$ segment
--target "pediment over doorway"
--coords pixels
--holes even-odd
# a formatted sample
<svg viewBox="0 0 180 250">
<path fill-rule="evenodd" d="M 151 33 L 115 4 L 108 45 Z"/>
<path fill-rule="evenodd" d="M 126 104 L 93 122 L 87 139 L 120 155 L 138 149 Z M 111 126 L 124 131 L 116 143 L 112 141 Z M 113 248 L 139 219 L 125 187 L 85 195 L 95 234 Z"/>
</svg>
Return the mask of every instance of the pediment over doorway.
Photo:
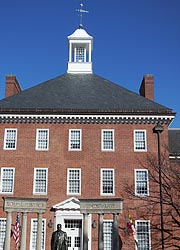
<svg viewBox="0 0 180 250">
<path fill-rule="evenodd" d="M 70 198 L 65 200 L 59 203 L 54 205 L 53 208 L 55 210 L 75 210 L 73 211 L 78 210 L 80 210 L 80 201 L 76 198 L 72 197 Z"/>
</svg>

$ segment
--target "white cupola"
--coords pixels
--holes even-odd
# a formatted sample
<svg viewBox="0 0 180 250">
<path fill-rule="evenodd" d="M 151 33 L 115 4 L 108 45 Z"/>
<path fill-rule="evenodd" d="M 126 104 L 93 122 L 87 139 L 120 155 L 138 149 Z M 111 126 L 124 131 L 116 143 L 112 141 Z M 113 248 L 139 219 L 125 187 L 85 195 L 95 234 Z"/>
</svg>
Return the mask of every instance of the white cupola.
<svg viewBox="0 0 180 250">
<path fill-rule="evenodd" d="M 74 73 L 78 74 L 85 73 L 92 73 L 92 53 L 93 41 L 93 37 L 88 34 L 84 29 L 80 28 L 76 30 L 75 31 L 72 35 L 68 36 L 69 44 L 69 55 L 68 68 L 67 73 Z"/>
</svg>

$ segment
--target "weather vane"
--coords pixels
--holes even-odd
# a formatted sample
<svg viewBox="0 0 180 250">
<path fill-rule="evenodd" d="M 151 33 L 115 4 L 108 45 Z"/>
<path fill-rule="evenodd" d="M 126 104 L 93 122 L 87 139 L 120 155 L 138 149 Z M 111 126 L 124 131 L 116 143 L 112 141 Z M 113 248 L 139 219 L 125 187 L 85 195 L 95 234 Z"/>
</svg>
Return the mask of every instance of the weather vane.
<svg viewBox="0 0 180 250">
<path fill-rule="evenodd" d="M 89 13 L 89 11 L 83 9 L 83 5 L 84 6 L 82 2 L 80 5 L 80 9 L 76 9 L 76 12 L 77 10 L 80 14 L 80 21 L 79 28 L 82 28 L 83 26 L 82 22 L 83 14 L 85 13 Z"/>
</svg>

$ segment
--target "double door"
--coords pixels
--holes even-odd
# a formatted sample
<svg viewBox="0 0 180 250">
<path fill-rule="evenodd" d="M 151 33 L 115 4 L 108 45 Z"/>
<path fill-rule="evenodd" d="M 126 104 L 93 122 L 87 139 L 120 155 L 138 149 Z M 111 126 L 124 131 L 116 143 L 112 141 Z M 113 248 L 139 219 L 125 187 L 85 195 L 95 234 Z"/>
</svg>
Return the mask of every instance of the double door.
<svg viewBox="0 0 180 250">
<path fill-rule="evenodd" d="M 68 239 L 68 250 L 81 250 L 82 248 L 82 220 L 80 219 L 65 219 L 64 222 L 65 231 L 66 231 Z"/>
</svg>

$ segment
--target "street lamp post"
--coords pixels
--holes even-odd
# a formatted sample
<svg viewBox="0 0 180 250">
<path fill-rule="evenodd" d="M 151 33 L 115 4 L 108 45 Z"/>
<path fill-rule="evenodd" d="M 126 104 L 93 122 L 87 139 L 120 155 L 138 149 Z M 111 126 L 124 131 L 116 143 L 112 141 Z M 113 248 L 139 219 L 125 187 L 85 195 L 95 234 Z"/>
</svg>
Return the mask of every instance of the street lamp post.
<svg viewBox="0 0 180 250">
<path fill-rule="evenodd" d="M 162 171 L 161 160 L 160 143 L 160 135 L 163 131 L 164 130 L 163 126 L 158 123 L 153 129 L 153 132 L 157 134 L 158 146 L 158 164 L 159 180 L 160 197 L 160 210 L 161 226 L 161 232 L 162 246 L 162 250 L 164 250 L 164 229 L 163 212 L 163 201 L 162 184 Z"/>
</svg>

